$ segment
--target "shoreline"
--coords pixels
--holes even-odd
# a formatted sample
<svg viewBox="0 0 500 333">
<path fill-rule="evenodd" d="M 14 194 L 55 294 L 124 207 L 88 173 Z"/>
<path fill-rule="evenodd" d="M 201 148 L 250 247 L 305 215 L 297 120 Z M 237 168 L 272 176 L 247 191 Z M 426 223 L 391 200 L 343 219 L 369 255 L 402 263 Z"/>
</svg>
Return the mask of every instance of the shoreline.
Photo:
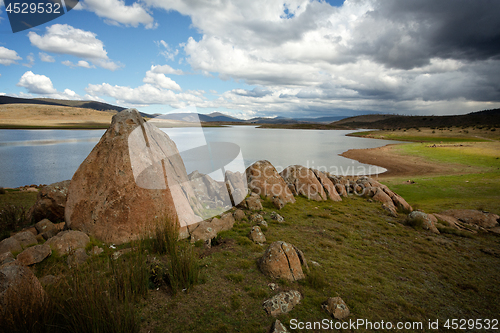
<svg viewBox="0 0 500 333">
<path fill-rule="evenodd" d="M 430 162 L 416 156 L 404 156 L 394 151 L 394 148 L 401 144 L 388 144 L 381 147 L 362 149 L 351 149 L 339 154 L 340 156 L 355 160 L 361 163 L 373 165 L 387 169 L 384 173 L 373 175 L 378 178 L 401 177 L 411 177 L 427 175 L 434 175 L 452 172 L 452 168 L 449 166 Z"/>
</svg>

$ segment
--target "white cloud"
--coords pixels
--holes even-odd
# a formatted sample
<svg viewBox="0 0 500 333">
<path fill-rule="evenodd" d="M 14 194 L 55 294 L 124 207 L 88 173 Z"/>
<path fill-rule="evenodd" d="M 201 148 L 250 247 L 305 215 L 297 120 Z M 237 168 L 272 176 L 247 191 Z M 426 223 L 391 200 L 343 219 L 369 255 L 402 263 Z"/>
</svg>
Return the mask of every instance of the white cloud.
<svg viewBox="0 0 500 333">
<path fill-rule="evenodd" d="M 112 70 L 119 68 L 120 66 L 109 59 L 105 50 L 103 42 L 96 38 L 96 34 L 89 31 L 78 29 L 66 24 L 55 24 L 46 28 L 46 34 L 42 36 L 31 30 L 28 34 L 31 43 L 43 51 L 61 54 L 66 54 L 85 59 L 97 66 Z"/>
<path fill-rule="evenodd" d="M 55 62 L 55 61 L 54 57 L 45 53 L 41 52 L 39 52 L 39 57 L 41 61 L 46 62 Z"/>
<path fill-rule="evenodd" d="M 60 99 L 73 99 L 77 100 L 81 99 L 80 96 L 70 89 L 66 89 L 62 92 L 58 92 L 53 86 L 53 84 L 50 78 L 44 75 L 35 74 L 31 71 L 27 71 L 22 76 L 16 86 L 24 87 L 28 90 L 28 94 L 21 93 L 19 97 L 32 97 L 31 94 L 39 95 L 36 97 L 46 97 Z"/>
<path fill-rule="evenodd" d="M 166 60 L 174 61 L 176 56 L 179 54 L 179 50 L 177 49 L 173 50 L 164 40 L 159 40 L 161 41 L 155 41 L 155 43 L 160 49 L 160 54 L 164 56 Z"/>
<path fill-rule="evenodd" d="M 161 73 L 155 73 L 149 70 L 146 74 L 145 78 L 143 80 L 144 83 L 148 83 L 160 88 L 168 89 L 173 90 L 181 90 L 180 86 L 174 81 L 168 77 Z"/>
<path fill-rule="evenodd" d="M 20 80 L 17 84 L 17 86 L 23 87 L 27 89 L 29 93 L 38 94 L 52 94 L 58 92 L 53 86 L 52 82 L 48 76 L 35 74 L 31 71 L 26 71 L 23 75 Z"/>
<path fill-rule="evenodd" d="M 124 24 L 123 25 L 136 27 L 140 24 L 144 25 L 146 29 L 156 28 L 158 24 L 155 24 L 154 19 L 139 2 L 135 2 L 131 6 L 127 6 L 123 0 L 86 0 L 81 2 L 83 9 L 93 12 L 100 17 L 104 18 L 106 23 L 114 25 Z"/>
<path fill-rule="evenodd" d="M 68 60 L 64 61 L 61 62 L 61 63 L 66 66 L 73 67 L 93 68 L 95 68 L 95 66 L 91 65 L 86 61 L 82 60 L 78 61 L 76 64 Z"/>
<path fill-rule="evenodd" d="M 182 70 L 178 69 L 173 69 L 171 66 L 167 65 L 152 65 L 151 68 L 151 72 L 156 73 L 168 74 L 183 75 L 184 73 Z"/>
<path fill-rule="evenodd" d="M 18 55 L 16 51 L 0 46 L 0 64 L 8 66 L 14 63 L 18 60 L 22 60 L 22 58 Z"/>
<path fill-rule="evenodd" d="M 30 68 L 34 65 L 35 59 L 33 53 L 31 53 L 26 57 L 28 61 L 28 63 L 21 64 L 24 66 Z"/>
</svg>

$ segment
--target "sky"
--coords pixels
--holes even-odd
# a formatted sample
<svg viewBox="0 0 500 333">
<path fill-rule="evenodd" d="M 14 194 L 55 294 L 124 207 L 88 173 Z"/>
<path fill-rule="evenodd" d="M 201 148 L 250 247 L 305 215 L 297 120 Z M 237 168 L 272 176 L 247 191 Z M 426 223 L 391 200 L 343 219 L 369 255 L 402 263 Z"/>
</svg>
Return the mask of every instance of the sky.
<svg viewBox="0 0 500 333">
<path fill-rule="evenodd" d="M 3 0 L 0 0 L 0 94 L 26 98 L 41 97 L 101 101 L 150 113 L 170 113 L 186 107 L 195 107 L 199 113 L 220 112 L 246 119 L 259 116 L 314 117 L 363 114 L 368 112 L 423 115 L 459 114 L 500 107 L 500 3 L 496 0 L 285 0 L 142 0 L 138 1 L 108 0 L 83 0 L 70 12 L 42 25 L 12 34 Z"/>
</svg>

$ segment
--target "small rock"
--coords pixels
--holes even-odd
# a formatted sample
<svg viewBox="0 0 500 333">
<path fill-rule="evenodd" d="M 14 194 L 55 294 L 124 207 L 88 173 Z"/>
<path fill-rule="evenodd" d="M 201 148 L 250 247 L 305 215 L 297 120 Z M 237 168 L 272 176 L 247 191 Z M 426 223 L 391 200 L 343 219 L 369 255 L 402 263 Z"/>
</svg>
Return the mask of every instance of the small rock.
<svg viewBox="0 0 500 333">
<path fill-rule="evenodd" d="M 316 267 L 320 267 L 321 266 L 318 262 L 314 261 L 310 261 L 312 265 Z"/>
<path fill-rule="evenodd" d="M 274 206 L 279 210 L 281 210 L 285 205 L 284 201 L 279 197 L 278 196 L 274 196 L 272 200 Z"/>
<path fill-rule="evenodd" d="M 276 320 L 272 325 L 269 331 L 269 333 L 288 333 L 288 331 L 284 325 L 277 319 Z"/>
<path fill-rule="evenodd" d="M 91 249 L 90 254 L 96 256 L 97 256 L 101 254 L 104 250 L 101 248 L 97 246 L 95 246 Z"/>
<path fill-rule="evenodd" d="M 255 243 L 261 244 L 266 242 L 266 240 L 265 236 L 262 232 L 259 226 L 253 226 L 249 236 L 249 238 Z"/>
<path fill-rule="evenodd" d="M 268 223 L 264 220 L 258 223 L 261 227 L 266 227 L 267 228 L 268 227 Z"/>
<path fill-rule="evenodd" d="M 119 250 L 113 253 L 112 258 L 113 260 L 117 260 L 118 258 L 124 254 L 132 251 L 132 248 L 128 248 L 120 250 Z"/>
<path fill-rule="evenodd" d="M 251 195 L 251 196 L 246 199 L 246 204 L 249 210 L 254 211 L 258 211 L 263 209 L 262 204 L 259 197 Z"/>
<path fill-rule="evenodd" d="M 78 248 L 74 253 L 69 255 L 67 259 L 67 263 L 70 268 L 76 267 L 84 263 L 88 260 L 89 257 L 86 252 L 84 248 Z"/>
<path fill-rule="evenodd" d="M 272 217 L 270 218 L 276 221 L 281 223 L 285 221 L 283 217 L 279 214 L 278 215 L 275 211 L 271 212 L 270 216 Z"/>
<path fill-rule="evenodd" d="M 277 287 L 277 284 L 273 283 L 269 283 L 268 286 L 272 291 L 273 289 L 273 291 L 277 289 L 278 285 Z"/>
<path fill-rule="evenodd" d="M 257 224 L 263 221 L 264 221 L 264 220 L 263 216 L 257 213 L 250 215 L 250 222 L 254 224 Z"/>
<path fill-rule="evenodd" d="M 241 209 L 236 209 L 236 210 L 233 214 L 235 220 L 240 221 L 244 219 L 245 218 L 246 218 L 245 212 Z"/>
<path fill-rule="evenodd" d="M 28 266 L 42 261 L 46 258 L 51 255 L 52 251 L 49 245 L 43 244 L 42 245 L 38 245 L 28 248 L 22 252 L 17 256 L 17 260 L 24 265 Z"/>
<path fill-rule="evenodd" d="M 23 231 L 25 232 L 20 232 L 16 234 L 13 236 L 20 244 L 23 248 L 38 244 L 38 242 L 35 237 L 32 233 L 28 231 Z"/>
<path fill-rule="evenodd" d="M 302 298 L 302 297 L 299 291 L 291 290 L 286 292 L 282 292 L 263 302 L 263 307 L 266 312 L 272 316 L 276 316 L 287 313 L 291 311 L 295 305 L 299 304 Z"/>
<path fill-rule="evenodd" d="M 322 308 L 327 312 L 333 317 L 336 319 L 343 319 L 347 317 L 350 313 L 349 309 L 344 301 L 339 297 L 335 297 L 331 298 L 331 297 L 323 303 L 322 304 Z"/>
</svg>

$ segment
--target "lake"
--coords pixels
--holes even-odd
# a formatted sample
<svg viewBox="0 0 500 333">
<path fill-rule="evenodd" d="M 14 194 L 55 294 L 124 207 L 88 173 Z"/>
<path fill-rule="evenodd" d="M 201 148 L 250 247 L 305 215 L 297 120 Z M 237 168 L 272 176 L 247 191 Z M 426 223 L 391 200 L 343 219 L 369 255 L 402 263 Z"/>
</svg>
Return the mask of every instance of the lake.
<svg viewBox="0 0 500 333">
<path fill-rule="evenodd" d="M 204 139 L 208 142 L 230 142 L 240 146 L 245 166 L 249 166 L 255 161 L 264 159 L 269 161 L 280 171 L 287 166 L 296 164 L 344 175 L 363 174 L 374 174 L 387 171 L 383 168 L 367 165 L 339 156 L 339 154 L 349 149 L 358 149 L 379 147 L 396 141 L 359 138 L 344 136 L 354 131 L 340 130 L 299 130 L 277 129 L 259 129 L 254 126 L 236 126 L 221 128 L 203 128 Z M 102 136 L 105 130 L 0 130 L 0 187 L 15 187 L 33 184 L 48 184 L 72 178 L 74 173 Z M 176 143 L 182 156 L 182 151 L 205 144 L 203 137 L 198 136 L 200 128 L 163 128 Z M 186 158 L 185 163 L 188 174 L 197 169 L 195 164 Z"/>
</svg>

